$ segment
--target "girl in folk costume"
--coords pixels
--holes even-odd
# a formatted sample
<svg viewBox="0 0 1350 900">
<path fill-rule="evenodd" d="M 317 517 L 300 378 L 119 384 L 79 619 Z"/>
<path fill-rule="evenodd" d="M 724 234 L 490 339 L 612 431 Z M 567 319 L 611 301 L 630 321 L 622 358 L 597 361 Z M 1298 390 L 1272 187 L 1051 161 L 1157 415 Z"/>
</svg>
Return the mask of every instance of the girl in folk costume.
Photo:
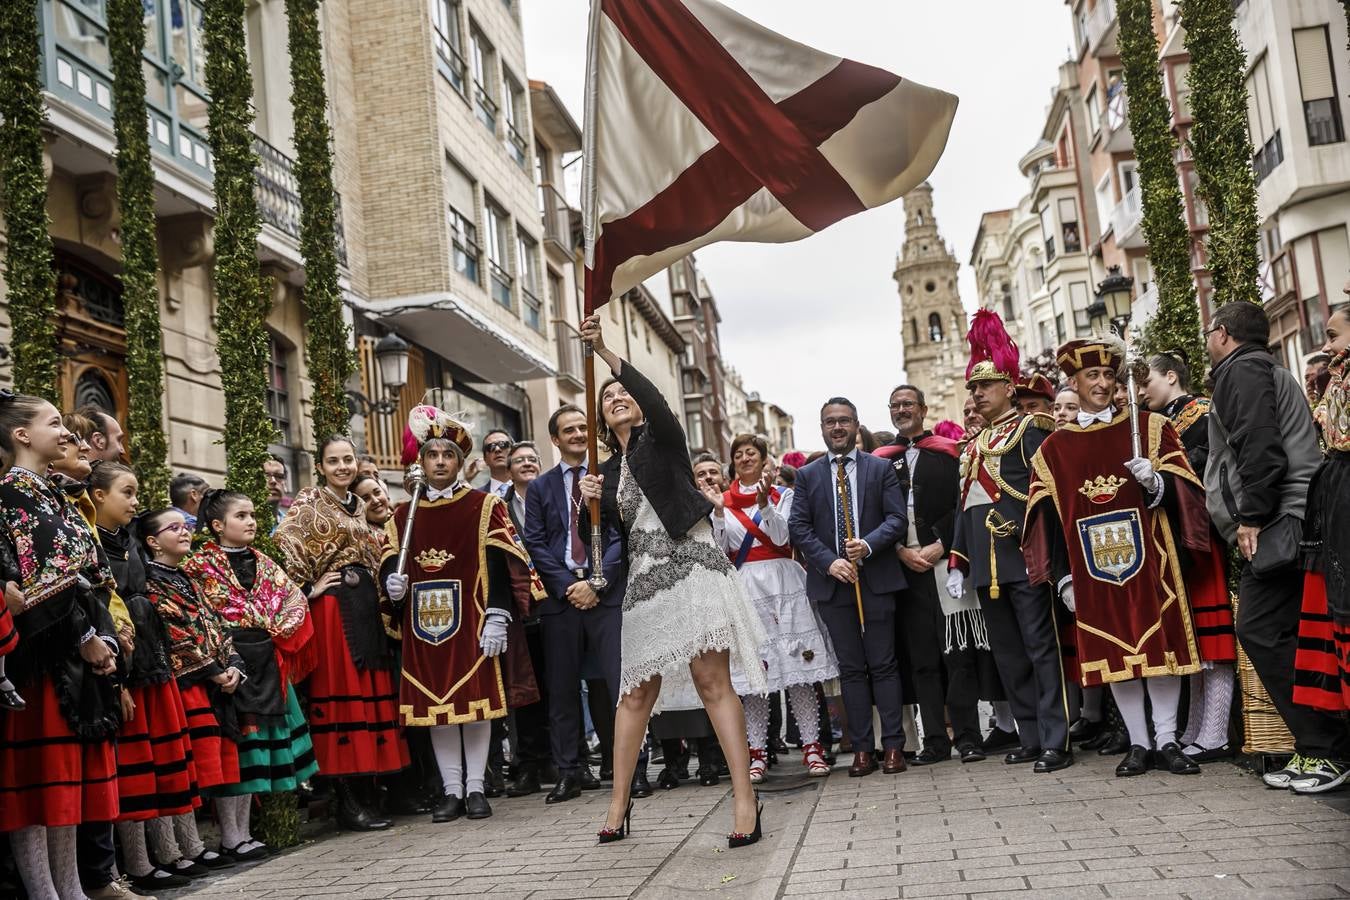
<svg viewBox="0 0 1350 900">
<path fill-rule="evenodd" d="M 245 663 L 236 653 L 222 617 L 198 593 L 191 579 L 180 568 L 191 550 L 192 534 L 182 514 L 171 508 L 143 514 L 136 522 L 140 543 L 147 558 L 146 593 L 165 626 L 171 667 L 182 695 L 199 788 L 204 792 L 236 785 L 240 780 L 239 742 L 242 738 L 233 696 L 244 679 Z M 151 821 L 146 828 L 156 857 L 162 865 L 173 870 L 181 858 L 209 866 L 192 812 Z M 269 853 L 265 845 L 243 838 L 231 804 L 224 799 L 217 804 L 222 835 L 221 854 L 235 861 L 260 859 Z"/>
<path fill-rule="evenodd" d="M 200 804 L 187 721 L 182 698 L 169 665 L 166 628 L 146 595 L 145 563 L 129 528 L 137 507 L 137 478 L 129 468 L 116 462 L 98 462 L 89 479 L 89 494 L 94 506 L 100 539 L 114 576 L 118 595 L 124 600 L 133 622 L 134 632 L 123 696 L 123 725 L 116 744 L 120 809 L 116 829 L 123 851 L 123 869 L 135 889 L 152 890 L 178 887 L 189 883 L 185 873 L 157 867 L 149 859 L 146 838 L 147 821 L 189 813 Z M 224 857 L 206 850 L 202 866 L 230 864 Z M 178 860 L 184 866 L 193 866 L 193 861 Z"/>
<path fill-rule="evenodd" d="M 807 596 L 805 572 L 793 559 L 787 533 L 791 499 L 774 486 L 765 470 L 769 450 L 763 438 L 743 433 L 733 440 L 731 450 L 736 482 L 724 494 L 705 487 L 703 493 L 713 505 L 713 535 L 738 569 L 742 585 L 759 614 L 767 637 L 759 651 L 770 692 L 785 691 L 801 735 L 816 736 L 819 732 L 819 707 L 813 684 L 838 677 L 838 667 L 828 641 Z M 744 673 L 733 667 L 733 681 L 745 709 L 750 752 L 751 782 L 762 782 L 767 768 L 767 735 L 769 711 L 768 695 L 748 691 Z M 803 762 L 811 776 L 826 776 L 830 770 L 817 739 L 803 745 Z"/>
<path fill-rule="evenodd" d="M 116 638 L 95 628 L 97 602 L 88 586 L 110 577 L 78 512 L 40 474 L 61 458 L 69 435 L 56 408 L 41 398 L 0 391 L 0 451 L 10 466 L 0 479 L 0 540 L 9 571 L 0 573 L 9 620 L 19 637 L 8 656 L 8 676 L 28 701 L 24 711 L 0 711 L 0 832 L 8 832 L 18 869 L 30 899 L 83 898 L 76 860 L 76 824 L 112 821 L 118 814 L 115 754 L 111 740 L 120 718 L 109 680 L 116 667 Z"/>
<path fill-rule="evenodd" d="M 1326 457 L 1311 481 L 1303 547 L 1307 566 L 1295 672 L 1294 699 L 1298 703 L 1331 712 L 1343 713 L 1350 708 L 1350 579 L 1345 568 L 1350 557 L 1350 303 L 1335 307 L 1327 322 L 1325 351 L 1331 355 L 1330 379 L 1313 412 L 1326 447 Z M 1303 794 L 1327 791 L 1345 782 L 1350 775 L 1350 760 L 1304 760 L 1304 777 L 1291 780 L 1292 789 Z"/>
<path fill-rule="evenodd" d="M 514 530 L 505 503 L 496 495 L 473 489 L 459 479 L 464 460 L 473 445 L 466 426 L 435 406 L 415 406 L 405 434 L 404 463 L 420 459 L 428 486 L 415 511 L 406 502 L 398 506 L 386 529 L 389 540 L 382 572 L 390 607 L 402 637 L 402 666 L 399 697 L 402 720 L 406 727 L 428 727 L 445 794 L 433 811 L 433 822 L 485 818 L 493 814 L 483 791 L 492 720 L 506 716 L 508 707 L 537 702 L 538 696 L 524 643 L 518 665 L 507 666 L 501 657 L 508 645 L 508 624 L 524 619 L 533 601 L 545 595 Z M 406 575 L 396 571 L 403 531 L 410 515 L 414 517 L 410 540 L 406 548 Z"/>
<path fill-rule="evenodd" d="M 366 522 L 364 502 L 349 490 L 358 470 L 354 447 L 346 437 L 333 436 L 322 443 L 317 470 L 324 484 L 301 490 L 273 536 L 285 558 L 286 572 L 308 597 L 314 631 L 315 669 L 308 681 L 310 730 L 320 771 L 333 780 L 339 801 L 337 818 L 340 826 L 354 830 L 382 830 L 392 824 L 372 811 L 373 775 L 396 771 L 409 765 L 408 749 L 397 727 L 397 696 L 393 681 L 395 661 L 382 626 L 375 578 L 380 561 L 380 539 Z"/>
<path fill-rule="evenodd" d="M 1232 604 L 1225 575 L 1225 553 L 1217 535 L 1213 536 L 1208 554 L 1192 553 L 1187 573 L 1188 597 L 1193 614 L 1196 637 L 1204 667 L 1201 672 L 1189 677 L 1190 693 L 1188 723 L 1180 741 L 1186 754 L 1201 762 L 1229 758 L 1234 754 L 1228 743 L 1229 719 L 1236 673 L 1236 642 Z M 1150 411 L 1164 414 L 1172 421 L 1193 470 L 1203 481 L 1209 453 L 1208 416 L 1211 401 L 1192 392 L 1190 371 L 1180 351 L 1169 351 L 1151 356 L 1140 400 Z"/>
<path fill-rule="evenodd" d="M 292 685 L 314 669 L 313 628 L 306 598 L 272 559 L 251 547 L 257 529 L 252 500 L 242 493 L 214 489 L 204 496 L 198 514 L 199 529 L 210 537 L 183 564 L 182 571 L 191 578 L 201 597 L 223 617 L 236 652 L 244 659 L 249 677 L 235 692 L 235 710 L 249 723 L 239 744 L 240 782 L 217 789 L 216 809 L 223 820 L 230 819 L 243 843 L 254 843 L 248 828 L 252 794 L 291 791 L 318 772 L 310 732 Z"/>
</svg>

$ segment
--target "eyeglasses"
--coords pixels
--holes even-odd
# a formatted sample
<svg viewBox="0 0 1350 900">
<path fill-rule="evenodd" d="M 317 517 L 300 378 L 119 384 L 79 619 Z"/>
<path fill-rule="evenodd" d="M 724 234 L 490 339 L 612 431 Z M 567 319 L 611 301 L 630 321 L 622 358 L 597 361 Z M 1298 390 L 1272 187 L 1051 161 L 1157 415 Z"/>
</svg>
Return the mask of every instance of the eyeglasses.
<svg viewBox="0 0 1350 900">
<path fill-rule="evenodd" d="M 822 426 L 827 428 L 842 427 L 846 427 L 857 421 L 851 417 L 826 418 L 821 421 Z"/>
<path fill-rule="evenodd" d="M 176 534 L 186 533 L 190 531 L 189 527 L 183 522 L 174 522 L 165 526 L 154 533 L 157 536 L 166 532 L 172 532 Z"/>
<path fill-rule="evenodd" d="M 1202 332 L 1202 337 L 1207 337 L 1212 334 L 1220 330 L 1223 330 L 1227 327 L 1223 325 L 1218 325 Z"/>
<path fill-rule="evenodd" d="M 888 404 L 890 410 L 898 410 L 914 408 L 919 405 L 916 401 L 909 400 L 905 401 L 892 402 Z"/>
<path fill-rule="evenodd" d="M 514 457 L 510 460 L 510 464 L 513 465 L 529 463 L 530 464 L 539 465 L 540 461 L 538 456 L 527 455 L 525 456 L 518 456 Z"/>
<path fill-rule="evenodd" d="M 484 453 L 490 453 L 509 449 L 512 445 L 512 441 L 493 441 L 484 445 Z"/>
</svg>

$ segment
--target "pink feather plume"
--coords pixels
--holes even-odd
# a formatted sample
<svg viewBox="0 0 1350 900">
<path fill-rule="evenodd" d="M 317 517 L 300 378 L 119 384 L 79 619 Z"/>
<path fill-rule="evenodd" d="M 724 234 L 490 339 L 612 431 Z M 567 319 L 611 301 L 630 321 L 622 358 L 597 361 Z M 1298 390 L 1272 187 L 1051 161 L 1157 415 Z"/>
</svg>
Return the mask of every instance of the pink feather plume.
<svg viewBox="0 0 1350 900">
<path fill-rule="evenodd" d="M 972 319 L 967 337 L 971 351 L 966 373 L 968 378 L 978 363 L 987 360 L 991 361 L 995 368 L 1015 379 L 1019 376 L 1020 355 L 1018 347 L 1008 334 L 1000 317 L 994 311 L 982 308 L 976 311 Z"/>
</svg>

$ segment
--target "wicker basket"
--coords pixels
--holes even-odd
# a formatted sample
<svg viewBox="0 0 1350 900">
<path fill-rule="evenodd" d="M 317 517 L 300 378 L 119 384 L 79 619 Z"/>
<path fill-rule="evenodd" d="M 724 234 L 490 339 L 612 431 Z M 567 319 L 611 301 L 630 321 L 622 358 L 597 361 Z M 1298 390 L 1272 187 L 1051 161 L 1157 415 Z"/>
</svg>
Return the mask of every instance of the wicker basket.
<svg viewBox="0 0 1350 900">
<path fill-rule="evenodd" d="M 1244 734 L 1243 752 L 1250 755 L 1259 754 L 1291 754 L 1294 750 L 1294 739 L 1239 641 L 1237 645 L 1237 663 L 1241 693 Z M 1235 619 L 1238 600 L 1234 596 L 1233 602 Z"/>
</svg>

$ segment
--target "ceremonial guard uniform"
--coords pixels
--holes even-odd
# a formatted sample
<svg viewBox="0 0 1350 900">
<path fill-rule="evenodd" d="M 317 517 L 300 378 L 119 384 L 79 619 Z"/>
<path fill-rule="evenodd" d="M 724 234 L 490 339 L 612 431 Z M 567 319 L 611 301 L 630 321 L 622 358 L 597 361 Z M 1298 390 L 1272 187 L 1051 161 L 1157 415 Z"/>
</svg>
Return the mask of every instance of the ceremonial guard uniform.
<svg viewBox="0 0 1350 900">
<path fill-rule="evenodd" d="M 1130 733 L 1132 745 L 1116 774 L 1139 775 L 1149 767 L 1151 743 L 1161 752 L 1163 766 L 1180 775 L 1199 771 L 1176 743 L 1180 675 L 1200 672 L 1201 662 L 1182 564 L 1184 553 L 1207 554 L 1212 546 L 1203 490 L 1168 419 L 1140 411 L 1141 459 L 1133 456 L 1130 415 L 1110 407 L 1089 411 L 1089 397 L 1079 390 L 1082 409 L 1077 423 L 1069 423 L 1046 439 L 1035 456 L 1023 545 L 1032 582 L 1056 585 L 1076 617 L 1077 654 L 1083 687 L 1109 683 Z M 1059 349 L 1058 361 L 1069 377 L 1092 367 L 1117 372 L 1123 360 L 1115 346 L 1101 341 L 1071 341 Z M 1150 743 L 1144 712 L 1144 687 L 1138 679 L 1149 679 L 1155 739 Z M 1203 591 L 1222 589 L 1221 572 L 1218 584 L 1197 585 Z"/>
<path fill-rule="evenodd" d="M 411 511 L 408 503 L 399 504 L 386 527 L 387 541 L 382 568 L 390 607 L 402 641 L 402 668 L 399 689 L 399 714 L 405 727 L 428 727 L 446 793 L 433 816 L 434 821 L 449 821 L 463 815 L 480 819 L 492 814 L 482 790 L 492 720 L 504 717 L 511 707 L 537 702 L 538 692 L 524 642 L 507 640 L 507 623 L 527 617 L 533 602 L 545 596 L 501 498 L 457 481 L 442 488 L 430 487 L 417 506 L 406 557 L 406 575 L 394 574 L 403 532 Z M 412 447 L 424 454 L 431 444 L 449 445 L 460 460 L 473 448 L 467 428 L 436 407 L 420 406 L 413 409 L 405 439 L 405 461 L 410 461 Z M 501 654 L 513 643 L 516 657 L 505 665 Z"/>
</svg>

